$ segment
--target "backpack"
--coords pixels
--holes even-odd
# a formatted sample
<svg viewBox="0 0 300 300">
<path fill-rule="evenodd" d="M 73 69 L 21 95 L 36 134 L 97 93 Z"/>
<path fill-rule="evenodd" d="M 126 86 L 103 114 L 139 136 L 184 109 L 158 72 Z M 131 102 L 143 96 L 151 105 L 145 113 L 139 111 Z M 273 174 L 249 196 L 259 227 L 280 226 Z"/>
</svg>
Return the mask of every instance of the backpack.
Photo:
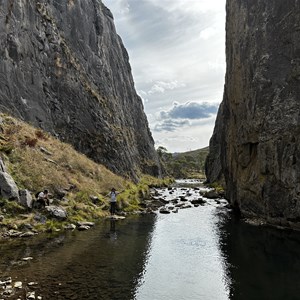
<svg viewBox="0 0 300 300">
<path fill-rule="evenodd" d="M 42 192 L 40 191 L 35 194 L 35 198 L 38 199 L 38 195 Z"/>
</svg>

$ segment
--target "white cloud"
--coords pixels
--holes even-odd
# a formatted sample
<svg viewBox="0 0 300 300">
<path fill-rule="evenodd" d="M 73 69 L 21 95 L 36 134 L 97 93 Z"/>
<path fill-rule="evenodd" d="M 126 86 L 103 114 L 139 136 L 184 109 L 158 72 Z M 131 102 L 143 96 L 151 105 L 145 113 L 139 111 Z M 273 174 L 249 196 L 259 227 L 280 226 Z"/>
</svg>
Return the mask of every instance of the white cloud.
<svg viewBox="0 0 300 300">
<path fill-rule="evenodd" d="M 210 38 L 215 36 L 218 32 L 216 28 L 212 27 L 207 27 L 209 28 L 206 28 L 200 32 L 200 38 L 206 40 Z"/>
<path fill-rule="evenodd" d="M 172 107 L 169 109 L 160 111 L 158 115 L 160 120 L 161 119 L 180 119 L 197 120 L 210 118 L 211 116 L 216 115 L 219 104 L 217 103 L 197 102 L 193 101 L 189 101 L 181 104 L 177 102 L 174 102 Z"/>
<path fill-rule="evenodd" d="M 219 11 L 224 8 L 224 1 L 220 0 L 175 0 L 177 1 L 171 0 L 150 0 L 150 2 L 154 5 L 158 6 L 163 9 L 170 12 L 179 11 L 187 12 L 195 14 L 202 13 L 206 13 L 210 11 Z"/>
<path fill-rule="evenodd" d="M 161 81 L 156 81 L 148 92 L 149 95 L 157 93 L 163 93 L 167 90 L 173 90 L 181 87 L 185 87 L 186 85 L 183 83 L 181 83 L 176 80 L 167 82 Z"/>
<path fill-rule="evenodd" d="M 114 15 L 117 30 L 128 50 L 135 83 L 137 89 L 143 100 L 146 114 L 155 140 L 161 140 L 171 138 L 173 142 L 166 140 L 167 145 L 173 152 L 188 146 L 194 149 L 208 145 L 209 136 L 212 132 L 215 114 L 208 115 L 205 119 L 191 118 L 192 107 L 184 102 L 188 99 L 190 103 L 197 102 L 201 99 L 211 104 L 219 103 L 222 99 L 223 93 L 225 67 L 225 0 L 102 0 L 111 10 Z M 185 136 L 194 137 L 193 141 L 186 140 L 186 146 L 175 136 Z M 175 131 L 162 131 L 168 125 Z M 174 101 L 178 102 L 179 107 L 175 110 Z M 181 114 L 182 119 L 173 118 Z M 201 109 L 196 105 L 199 115 Z M 166 114 L 163 120 L 161 112 Z M 154 131 L 155 126 L 161 131 Z M 170 119 L 169 124 L 163 122 Z M 180 123 L 174 121 L 183 121 L 179 127 Z"/>
</svg>

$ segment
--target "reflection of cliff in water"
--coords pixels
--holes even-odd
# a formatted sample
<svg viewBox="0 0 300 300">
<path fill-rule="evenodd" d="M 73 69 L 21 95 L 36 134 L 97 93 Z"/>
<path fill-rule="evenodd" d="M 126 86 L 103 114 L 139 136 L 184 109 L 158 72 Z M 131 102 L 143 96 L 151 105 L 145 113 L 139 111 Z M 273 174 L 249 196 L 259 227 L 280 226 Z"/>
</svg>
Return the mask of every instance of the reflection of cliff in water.
<svg viewBox="0 0 300 300">
<path fill-rule="evenodd" d="M 220 248 L 227 261 L 227 276 L 231 278 L 230 295 L 230 299 L 270 299 L 274 300 L 291 299 L 299 299 L 300 291 L 300 281 L 299 277 L 300 263 L 300 233 L 269 228 L 252 226 L 248 224 L 240 222 L 234 219 L 227 219 L 224 215 L 224 219 L 220 221 Z"/>
<path fill-rule="evenodd" d="M 24 283 L 32 281 L 38 281 L 37 294 L 43 295 L 43 299 L 132 299 L 136 285 L 142 273 L 147 255 L 149 241 L 154 223 L 154 216 L 146 216 L 141 218 L 119 221 L 113 224 L 108 220 L 104 221 L 102 225 L 85 232 L 76 232 L 62 235 L 54 239 L 38 238 L 34 240 L 19 240 L 7 245 L 7 243 L 0 244 L 0 252 L 6 254 L 0 257 L 0 263 L 1 273 L 5 276 L 11 276 L 14 281 L 16 277 Z M 15 264 L 26 256 L 32 256 L 33 260 L 27 262 L 22 265 Z M 15 263 L 11 263 L 11 258 Z"/>
</svg>

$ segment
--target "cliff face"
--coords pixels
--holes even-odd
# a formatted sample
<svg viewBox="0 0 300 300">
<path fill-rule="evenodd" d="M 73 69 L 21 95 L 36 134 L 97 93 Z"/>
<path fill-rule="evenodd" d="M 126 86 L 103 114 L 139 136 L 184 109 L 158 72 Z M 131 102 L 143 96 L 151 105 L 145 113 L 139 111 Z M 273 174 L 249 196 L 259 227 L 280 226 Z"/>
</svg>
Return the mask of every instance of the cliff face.
<svg viewBox="0 0 300 300">
<path fill-rule="evenodd" d="M 47 0 L 1 0 L 0 5 L 0 110 L 14 115 L 46 130 L 61 139 L 74 145 L 76 149 L 86 154 L 96 161 L 104 164 L 114 171 L 135 178 L 140 171 L 156 175 L 160 172 L 153 141 L 140 97 L 136 94 L 127 52 L 115 30 L 112 14 L 99 0 L 71 0 L 65 1 Z"/>
<path fill-rule="evenodd" d="M 261 1 L 227 0 L 226 43 L 227 67 L 224 97 L 215 127 L 215 133 L 210 142 L 210 149 L 214 149 L 207 160 L 208 181 L 217 180 L 219 176 L 224 176 L 227 188 L 227 195 L 232 204 L 236 204 L 244 215 L 262 217 L 273 223 L 288 225 L 290 221 L 295 223 L 300 221 L 300 106 L 299 102 L 300 88 L 300 2 L 296 0 L 286 1 Z M 221 165 L 221 171 L 216 169 L 217 164 Z"/>
</svg>

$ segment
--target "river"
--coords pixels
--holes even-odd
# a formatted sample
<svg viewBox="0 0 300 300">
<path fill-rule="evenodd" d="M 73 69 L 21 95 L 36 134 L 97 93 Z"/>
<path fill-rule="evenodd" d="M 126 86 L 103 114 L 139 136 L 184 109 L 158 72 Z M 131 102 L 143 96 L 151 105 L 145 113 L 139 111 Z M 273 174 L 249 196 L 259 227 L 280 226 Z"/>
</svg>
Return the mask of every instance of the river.
<svg viewBox="0 0 300 300">
<path fill-rule="evenodd" d="M 44 299 L 121 299 L 152 300 L 243 299 L 300 299 L 300 233 L 265 227 L 256 227 L 235 219 L 226 208 L 209 199 L 204 206 L 181 209 L 177 213 L 135 216 L 131 216 L 119 221 L 103 220 L 93 228 L 85 232 L 76 231 L 63 233 L 55 236 L 40 235 L 34 238 L 0 242 L 0 265 L 1 277 L 11 276 L 13 282 L 19 281 L 23 282 L 23 289 L 6 299 L 25 299 L 25 292 L 35 291 L 36 297 L 40 296 Z M 29 282 L 37 283 L 29 288 Z M 179 187 L 175 193 L 182 193 Z M 33 259 L 24 261 L 28 256 Z"/>
</svg>

